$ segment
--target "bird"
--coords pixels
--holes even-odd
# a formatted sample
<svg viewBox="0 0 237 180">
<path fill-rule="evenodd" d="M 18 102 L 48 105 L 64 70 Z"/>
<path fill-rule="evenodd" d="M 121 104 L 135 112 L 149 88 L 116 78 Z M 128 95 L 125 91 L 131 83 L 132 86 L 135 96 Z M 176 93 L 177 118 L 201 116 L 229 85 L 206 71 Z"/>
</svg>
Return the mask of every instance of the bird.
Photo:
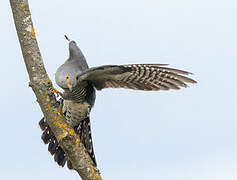
<svg viewBox="0 0 237 180">
<path fill-rule="evenodd" d="M 187 83 L 198 83 L 187 76 L 193 73 L 168 67 L 168 64 L 136 64 L 114 65 L 106 65 L 89 68 L 85 57 L 75 41 L 69 39 L 65 34 L 65 38 L 69 41 L 69 57 L 57 70 L 55 76 L 56 84 L 64 90 L 64 91 L 61 95 L 60 105 L 62 106 L 62 111 L 68 122 L 74 129 L 81 139 L 81 141 L 85 147 L 95 167 L 97 166 L 92 142 L 90 118 L 90 112 L 94 105 L 96 97 L 96 90 L 101 90 L 105 88 L 121 88 L 137 90 L 151 91 L 168 90 L 172 89 L 177 90 L 183 87 L 188 87 Z M 50 129 L 45 118 L 42 118 L 39 123 L 40 127 L 44 131 L 41 137 L 45 144 L 49 144 L 48 147 L 49 152 L 53 155 L 55 160 L 59 166 L 64 166 L 66 162 L 69 169 L 73 169 L 72 165 L 63 150 L 58 144 L 57 140 Z"/>
</svg>

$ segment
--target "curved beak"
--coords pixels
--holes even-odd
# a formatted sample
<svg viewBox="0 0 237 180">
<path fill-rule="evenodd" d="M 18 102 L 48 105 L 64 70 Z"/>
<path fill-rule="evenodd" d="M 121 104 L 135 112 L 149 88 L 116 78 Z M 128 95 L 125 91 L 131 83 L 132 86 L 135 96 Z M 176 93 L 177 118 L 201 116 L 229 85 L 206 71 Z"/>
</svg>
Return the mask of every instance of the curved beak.
<svg viewBox="0 0 237 180">
<path fill-rule="evenodd" d="M 66 80 L 66 84 L 71 92 L 72 92 L 72 84 L 67 81 Z"/>
</svg>

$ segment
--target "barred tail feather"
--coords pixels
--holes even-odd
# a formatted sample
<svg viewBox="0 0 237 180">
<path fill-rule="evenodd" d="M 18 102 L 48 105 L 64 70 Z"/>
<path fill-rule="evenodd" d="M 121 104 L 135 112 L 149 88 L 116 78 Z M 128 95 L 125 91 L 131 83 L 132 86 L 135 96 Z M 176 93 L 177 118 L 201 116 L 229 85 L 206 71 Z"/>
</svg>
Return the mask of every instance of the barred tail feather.
<svg viewBox="0 0 237 180">
<path fill-rule="evenodd" d="M 44 131 L 43 132 L 41 138 L 45 144 L 48 144 L 48 150 L 54 158 L 55 162 L 60 166 L 64 167 L 65 163 L 66 163 L 67 159 L 66 155 L 62 148 L 58 145 L 58 142 L 56 138 L 53 134 L 53 133 L 47 123 L 45 118 L 42 118 L 39 123 L 40 128 Z"/>
<path fill-rule="evenodd" d="M 89 117 L 85 118 L 84 120 L 80 121 L 80 123 L 77 128 L 76 126 L 75 129 L 76 133 L 78 134 L 81 140 L 81 141 L 85 147 L 87 151 L 95 166 L 97 166 L 97 165 L 94 152 L 93 147 L 91 132 L 91 128 L 90 121 Z"/>
<path fill-rule="evenodd" d="M 46 118 L 42 118 L 39 123 L 40 126 L 43 131 L 41 138 L 45 144 L 48 144 L 48 150 L 54 158 L 55 161 L 59 166 L 64 167 L 64 166 L 67 162 L 67 166 L 69 169 L 73 169 L 72 165 L 70 161 L 67 157 L 65 153 L 62 148 L 58 145 L 58 142 L 56 138 L 53 134 L 45 119 Z M 97 165 L 94 153 L 92 141 L 91 130 L 90 124 L 90 120 L 89 118 L 85 118 L 85 119 L 81 121 L 79 125 L 75 128 L 75 132 L 78 134 L 81 139 L 81 141 L 84 145 L 95 166 Z"/>
</svg>

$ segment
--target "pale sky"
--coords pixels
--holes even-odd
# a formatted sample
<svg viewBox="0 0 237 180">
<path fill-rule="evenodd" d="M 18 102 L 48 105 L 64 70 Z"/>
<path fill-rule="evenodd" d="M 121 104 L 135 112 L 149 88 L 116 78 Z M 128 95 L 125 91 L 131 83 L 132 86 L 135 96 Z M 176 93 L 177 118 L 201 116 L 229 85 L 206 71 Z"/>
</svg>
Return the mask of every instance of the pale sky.
<svg viewBox="0 0 237 180">
<path fill-rule="evenodd" d="M 110 64 L 147 63 L 169 63 L 171 67 L 183 69 L 195 73 L 191 77 L 198 81 L 198 84 L 192 85 L 188 88 L 177 91 L 153 92 L 134 91 L 121 89 L 107 89 L 97 93 L 96 103 L 91 114 L 93 139 L 96 158 L 103 178 L 107 180 L 131 179 L 142 180 L 146 179 L 171 180 L 237 180 L 237 119 L 236 115 L 237 101 L 236 93 L 237 89 L 236 77 L 237 57 L 237 2 L 233 0 L 162 0 L 103 0 L 97 1 L 87 0 L 67 1 L 49 0 L 33 1 L 29 0 L 30 6 L 37 38 L 48 74 L 54 82 L 54 74 L 58 66 L 62 64 L 68 56 L 68 43 L 62 35 L 66 34 L 77 42 L 87 59 L 89 66 L 94 66 Z M 0 96 L 1 122 L 1 148 L 0 179 L 9 180 L 39 180 L 43 179 L 74 180 L 78 179 L 78 174 L 65 168 L 59 168 L 40 139 L 41 131 L 37 122 L 43 117 L 34 95 L 28 84 L 29 80 L 23 60 L 13 21 L 9 2 L 0 0 L 0 18 L 1 22 L 0 37 L 1 60 L 0 65 L 1 69 L 0 74 L 2 85 Z"/>
</svg>

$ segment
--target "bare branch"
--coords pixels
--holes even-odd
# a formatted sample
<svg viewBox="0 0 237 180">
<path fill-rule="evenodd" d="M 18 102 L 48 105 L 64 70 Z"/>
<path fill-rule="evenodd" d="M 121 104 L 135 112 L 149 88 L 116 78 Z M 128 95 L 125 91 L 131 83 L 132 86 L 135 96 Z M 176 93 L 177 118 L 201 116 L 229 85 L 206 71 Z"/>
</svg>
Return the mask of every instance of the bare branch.
<svg viewBox="0 0 237 180">
<path fill-rule="evenodd" d="M 78 172 L 82 179 L 89 180 L 95 180 L 102 179 L 100 175 L 99 170 L 94 167 L 91 160 L 79 138 L 74 131 L 66 122 L 65 118 L 61 114 L 58 103 L 57 102 L 55 96 L 51 91 L 53 87 L 51 81 L 48 76 L 44 67 L 43 61 L 41 56 L 37 42 L 34 28 L 32 23 L 31 16 L 28 3 L 28 0 L 10 0 L 12 10 L 15 24 L 24 60 L 29 76 L 30 80 L 30 84 L 36 96 L 37 100 L 46 119 L 48 124 L 53 132 L 59 143 L 62 148 L 65 152 L 72 164 L 74 169 Z"/>
</svg>

